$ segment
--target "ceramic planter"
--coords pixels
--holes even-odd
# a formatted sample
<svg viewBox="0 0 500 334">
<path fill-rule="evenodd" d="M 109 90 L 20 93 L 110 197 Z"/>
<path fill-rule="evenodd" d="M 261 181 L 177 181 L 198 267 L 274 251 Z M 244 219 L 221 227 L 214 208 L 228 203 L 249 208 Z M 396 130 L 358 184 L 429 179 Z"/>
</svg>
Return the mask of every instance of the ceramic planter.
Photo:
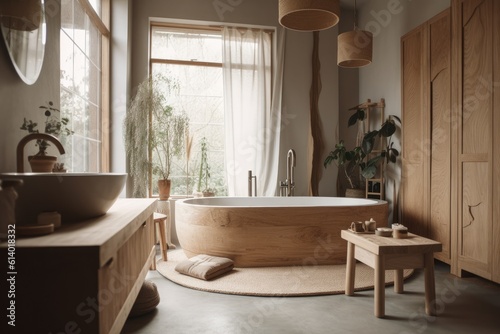
<svg viewBox="0 0 500 334">
<path fill-rule="evenodd" d="M 160 200 L 168 200 L 169 196 L 170 198 L 171 180 L 169 179 L 159 179 L 157 185 L 158 183 L 158 188 L 159 196 Z"/>
<path fill-rule="evenodd" d="M 30 164 L 32 172 L 36 173 L 47 172 L 52 172 L 54 165 L 57 161 L 57 157 L 53 156 L 43 155 L 36 155 L 34 156 L 28 156 L 28 160 Z"/>
</svg>

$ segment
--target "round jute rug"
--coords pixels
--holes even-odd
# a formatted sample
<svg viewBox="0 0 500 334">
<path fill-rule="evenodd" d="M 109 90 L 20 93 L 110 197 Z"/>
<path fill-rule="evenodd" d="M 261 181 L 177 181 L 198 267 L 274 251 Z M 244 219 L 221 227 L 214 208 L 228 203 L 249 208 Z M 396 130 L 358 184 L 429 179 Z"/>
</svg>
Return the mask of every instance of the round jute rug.
<svg viewBox="0 0 500 334">
<path fill-rule="evenodd" d="M 157 269 L 160 274 L 175 283 L 190 288 L 210 292 L 241 295 L 264 296 L 295 296 L 344 294 L 345 283 L 346 265 L 300 266 L 276 267 L 242 268 L 235 268 L 230 272 L 210 281 L 206 281 L 181 274 L 174 270 L 176 265 L 187 258 L 182 250 L 168 251 L 168 261 L 164 262 L 160 258 L 157 262 Z M 374 284 L 374 273 L 373 269 L 361 263 L 356 263 L 355 286 L 356 291 L 372 289 Z M 387 270 L 385 276 L 386 286 L 394 283 L 394 271 Z M 404 271 L 404 279 L 410 277 L 414 270 L 410 269 Z"/>
</svg>

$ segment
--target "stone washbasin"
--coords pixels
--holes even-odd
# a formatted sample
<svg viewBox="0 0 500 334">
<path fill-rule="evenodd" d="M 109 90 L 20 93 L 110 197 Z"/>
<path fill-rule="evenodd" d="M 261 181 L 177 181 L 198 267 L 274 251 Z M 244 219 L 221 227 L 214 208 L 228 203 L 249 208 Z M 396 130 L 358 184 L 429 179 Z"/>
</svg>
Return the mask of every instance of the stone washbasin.
<svg viewBox="0 0 500 334">
<path fill-rule="evenodd" d="M 31 225 L 37 223 L 38 214 L 44 212 L 58 212 L 61 216 L 62 223 L 77 222 L 104 215 L 117 199 L 123 188 L 127 178 L 127 174 L 121 173 L 0 173 L 0 180 L 18 179 L 22 180 L 23 184 L 15 188 L 18 195 L 15 213 L 17 225 Z"/>
</svg>

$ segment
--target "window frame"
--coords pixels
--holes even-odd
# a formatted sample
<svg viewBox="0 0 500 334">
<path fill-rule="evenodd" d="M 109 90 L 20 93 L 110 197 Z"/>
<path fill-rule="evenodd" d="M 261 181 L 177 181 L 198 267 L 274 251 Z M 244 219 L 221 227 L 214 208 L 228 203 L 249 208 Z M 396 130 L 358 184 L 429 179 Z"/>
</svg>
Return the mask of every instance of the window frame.
<svg viewBox="0 0 500 334">
<path fill-rule="evenodd" d="M 83 10 L 88 16 L 90 21 L 97 29 L 101 35 L 101 45 L 100 49 L 101 67 L 101 92 L 100 96 L 101 100 L 100 126 L 101 124 L 100 165 L 100 172 L 110 172 L 110 135 L 111 131 L 110 112 L 110 44 L 111 34 L 110 30 L 111 4 L 111 0 L 101 0 L 100 16 L 95 10 L 89 0 L 72 0 L 79 2 Z"/>
<path fill-rule="evenodd" d="M 223 68 L 223 62 L 209 62 L 194 60 L 178 60 L 158 58 L 152 58 L 153 30 L 155 27 L 176 28 L 195 30 L 220 32 L 221 36 L 225 26 L 215 23 L 179 23 L 179 20 L 170 21 L 170 20 L 163 21 L 162 19 L 156 18 L 149 21 L 149 33 L 148 58 L 149 62 L 148 71 L 149 69 L 148 77 L 152 75 L 153 71 L 153 65 L 157 64 L 178 65 Z M 276 30 L 268 27 L 245 25 L 232 25 L 232 27 L 244 29 L 252 29 L 261 30 L 271 35 L 271 44 L 273 49 L 272 54 L 274 55 L 275 51 L 276 35 Z M 149 181 L 148 188 L 148 196 L 155 198 L 159 196 L 153 194 L 153 177 L 152 168 L 150 163 L 148 174 Z M 171 198 L 182 197 L 192 197 L 189 195 L 171 195 Z M 151 111 L 149 113 L 149 126 L 151 127 L 152 118 Z M 152 151 L 149 147 L 148 156 L 151 163 Z M 273 74 L 274 58 L 271 63 L 271 72 Z M 273 94 L 273 85 L 271 85 L 271 94 Z"/>
<path fill-rule="evenodd" d="M 149 68 L 148 66 L 149 74 L 147 75 L 151 76 L 153 71 L 153 65 L 156 64 L 181 65 L 188 66 L 213 67 L 222 68 L 222 62 L 208 62 L 193 60 L 188 61 L 184 60 L 177 60 L 158 58 L 151 58 L 153 44 L 153 40 L 151 37 L 153 34 L 153 30 L 155 27 L 176 28 L 180 28 L 194 30 L 213 31 L 222 32 L 223 27 L 219 26 L 205 25 L 183 24 L 155 21 L 150 21 L 149 30 Z M 150 162 L 148 170 L 148 177 L 149 181 L 148 188 L 148 196 L 151 198 L 155 198 L 159 196 L 153 194 L 153 178 L 152 165 Z M 151 111 L 149 111 L 149 126 L 152 127 L 152 118 Z M 148 153 L 149 160 L 151 160 L 153 153 L 150 146 Z M 171 195 L 171 197 L 185 197 L 190 195 Z"/>
</svg>

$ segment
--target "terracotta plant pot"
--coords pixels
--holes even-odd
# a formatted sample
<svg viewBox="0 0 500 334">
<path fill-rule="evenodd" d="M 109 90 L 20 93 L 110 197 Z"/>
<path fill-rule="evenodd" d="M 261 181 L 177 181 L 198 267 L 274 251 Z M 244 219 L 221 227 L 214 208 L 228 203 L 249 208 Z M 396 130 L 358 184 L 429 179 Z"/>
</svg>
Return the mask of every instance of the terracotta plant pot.
<svg viewBox="0 0 500 334">
<path fill-rule="evenodd" d="M 356 198 L 365 198 L 365 190 L 363 189 L 359 189 L 347 188 L 345 193 L 345 197 Z"/>
<path fill-rule="evenodd" d="M 171 180 L 169 179 L 159 179 L 157 185 L 158 183 L 158 188 L 159 196 L 160 200 L 168 200 L 169 196 L 170 198 Z"/>
<path fill-rule="evenodd" d="M 30 164 L 32 172 L 36 173 L 45 172 L 52 172 L 54 165 L 57 161 L 57 157 L 53 156 L 41 155 L 36 155 L 34 156 L 28 156 L 28 160 Z"/>
</svg>

